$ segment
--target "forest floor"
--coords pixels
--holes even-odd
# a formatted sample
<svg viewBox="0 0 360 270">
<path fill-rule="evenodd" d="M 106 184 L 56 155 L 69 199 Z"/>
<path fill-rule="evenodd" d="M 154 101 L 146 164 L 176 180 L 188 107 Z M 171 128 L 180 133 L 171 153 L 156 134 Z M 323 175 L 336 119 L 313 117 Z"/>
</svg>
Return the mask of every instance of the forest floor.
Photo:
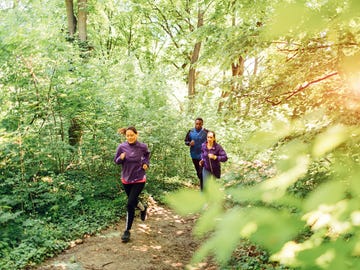
<svg viewBox="0 0 360 270">
<path fill-rule="evenodd" d="M 192 229 L 196 221 L 197 216 L 181 217 L 166 207 L 160 205 L 155 201 L 150 198 L 148 202 L 148 215 L 144 222 L 141 221 L 138 212 L 133 224 L 130 243 L 122 243 L 121 236 L 125 227 L 125 220 L 124 218 L 118 223 L 96 235 L 74 241 L 73 246 L 57 256 L 46 261 L 33 269 L 42 270 L 131 270 L 161 270 L 178 269 L 201 270 L 214 270 L 219 269 L 214 262 L 210 261 L 194 265 L 190 264 L 192 256 L 200 244 L 200 240 L 196 238 L 192 235 Z"/>
</svg>

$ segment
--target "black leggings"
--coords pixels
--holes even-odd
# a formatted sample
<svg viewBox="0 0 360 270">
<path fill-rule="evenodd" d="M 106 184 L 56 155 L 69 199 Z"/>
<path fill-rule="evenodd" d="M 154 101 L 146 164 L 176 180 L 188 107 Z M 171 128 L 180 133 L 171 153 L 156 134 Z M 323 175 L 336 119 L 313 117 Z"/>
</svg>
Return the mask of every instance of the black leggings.
<svg viewBox="0 0 360 270">
<path fill-rule="evenodd" d="M 192 159 L 197 175 L 198 179 L 199 177 L 200 183 L 200 189 L 203 190 L 203 182 L 202 171 L 202 167 L 199 165 L 200 159 Z"/>
<path fill-rule="evenodd" d="M 123 186 L 127 195 L 128 199 L 127 206 L 126 231 L 131 229 L 135 214 L 135 208 L 136 208 L 139 201 L 139 199 L 138 198 L 145 185 L 145 181 L 144 183 L 127 184 L 123 184 Z"/>
</svg>

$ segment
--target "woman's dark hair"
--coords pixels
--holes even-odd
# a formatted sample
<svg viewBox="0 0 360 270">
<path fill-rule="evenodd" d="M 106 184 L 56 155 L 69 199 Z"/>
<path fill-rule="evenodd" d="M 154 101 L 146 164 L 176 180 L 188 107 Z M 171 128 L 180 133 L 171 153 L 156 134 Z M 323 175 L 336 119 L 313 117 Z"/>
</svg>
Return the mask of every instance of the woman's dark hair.
<svg viewBox="0 0 360 270">
<path fill-rule="evenodd" d="M 137 133 L 137 131 L 135 127 L 134 126 L 131 126 L 127 127 L 125 132 L 126 134 L 126 131 L 130 130 L 134 132 L 136 135 Z"/>
<path fill-rule="evenodd" d="M 210 131 L 210 129 L 207 133 L 207 134 L 212 133 L 214 138 L 214 141 L 216 141 L 216 135 L 214 131 Z"/>
<path fill-rule="evenodd" d="M 125 135 L 126 131 L 126 128 L 119 128 L 118 130 L 118 134 L 121 135 Z"/>
</svg>

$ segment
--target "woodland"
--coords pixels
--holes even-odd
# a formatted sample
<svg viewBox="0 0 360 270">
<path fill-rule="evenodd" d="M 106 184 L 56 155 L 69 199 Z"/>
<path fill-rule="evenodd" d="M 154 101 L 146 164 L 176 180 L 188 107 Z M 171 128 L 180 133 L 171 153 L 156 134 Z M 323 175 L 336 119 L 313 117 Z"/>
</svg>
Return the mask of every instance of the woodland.
<svg viewBox="0 0 360 270">
<path fill-rule="evenodd" d="M 193 262 L 200 262 L 210 256 L 226 269 L 360 269 L 360 126 L 360 23 L 360 2 L 356 0 L 151 0 L 1 0 L 0 8 L 0 269 L 23 269 L 38 264 L 68 247 L 70 241 L 97 232 L 116 222 L 125 213 L 126 199 L 119 182 L 120 167 L 114 164 L 113 159 L 118 143 L 125 139 L 117 132 L 119 128 L 133 125 L 139 130 L 139 140 L 148 144 L 151 154 L 151 164 L 144 196 L 151 196 L 182 214 L 198 213 L 199 217 L 192 232 L 204 240 L 193 257 Z M 195 117 L 202 117 L 206 128 L 215 131 L 217 139 L 227 152 L 230 160 L 222 165 L 223 174 L 220 180 L 212 181 L 204 194 L 200 193 L 188 149 L 184 143 L 185 133 L 194 125 Z M 258 256 L 234 256 L 240 250 L 246 250 L 246 246 L 256 247 Z"/>
</svg>

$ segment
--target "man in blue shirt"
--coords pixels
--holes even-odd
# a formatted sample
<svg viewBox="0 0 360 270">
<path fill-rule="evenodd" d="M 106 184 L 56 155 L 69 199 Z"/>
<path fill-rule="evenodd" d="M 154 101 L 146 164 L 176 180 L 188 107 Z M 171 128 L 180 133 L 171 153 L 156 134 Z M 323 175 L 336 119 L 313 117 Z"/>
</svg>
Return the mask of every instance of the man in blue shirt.
<svg viewBox="0 0 360 270">
<path fill-rule="evenodd" d="M 201 145 L 206 141 L 208 129 L 207 131 L 203 126 L 203 119 L 199 117 L 195 119 L 195 127 L 189 130 L 186 135 L 184 140 L 186 145 L 190 147 L 190 154 L 198 177 L 200 181 L 200 189 L 203 190 L 202 168 L 199 163 L 201 159 Z"/>
</svg>

